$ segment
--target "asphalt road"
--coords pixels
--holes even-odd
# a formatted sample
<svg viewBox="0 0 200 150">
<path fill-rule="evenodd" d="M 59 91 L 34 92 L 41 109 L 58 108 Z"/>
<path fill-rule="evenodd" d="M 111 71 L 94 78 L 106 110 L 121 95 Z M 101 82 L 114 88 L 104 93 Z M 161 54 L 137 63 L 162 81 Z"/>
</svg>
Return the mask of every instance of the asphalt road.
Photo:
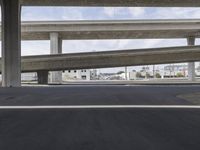
<svg viewBox="0 0 200 150">
<path fill-rule="evenodd" d="M 151 85 L 147 86 L 139 86 L 109 85 L 104 85 L 93 86 L 95 85 L 87 86 L 72 85 L 70 86 L 42 87 L 33 87 L 11 88 L 0 88 L 0 106 L 5 105 L 187 105 L 192 104 L 191 102 L 177 97 L 177 95 L 184 94 L 189 94 L 197 92 L 200 92 L 200 86 L 182 85 L 178 85 L 170 86 L 166 85 L 160 86 Z"/>
<path fill-rule="evenodd" d="M 199 92 L 200 86 L 63 86 L 59 87 L 50 87 L 46 88 L 42 87 L 4 88 L 0 88 L 0 105 L 15 106 L 25 105 L 34 106 L 57 105 L 61 106 L 68 105 L 131 105 L 169 105 L 169 108 L 111 108 L 69 109 L 71 108 L 60 109 L 56 108 L 52 109 L 3 109 L 0 106 L 0 150 L 134 150 L 200 150 L 200 109 L 184 108 L 170 108 L 172 104 L 187 106 L 190 102 L 176 97 L 177 94 Z"/>
<path fill-rule="evenodd" d="M 78 109 L 74 110 L 68 109 L 56 110 L 47 110 L 0 110 L 0 149 L 3 150 L 134 150 L 132 149 L 141 150 L 199 150 L 200 146 L 200 109 L 122 109 Z"/>
</svg>

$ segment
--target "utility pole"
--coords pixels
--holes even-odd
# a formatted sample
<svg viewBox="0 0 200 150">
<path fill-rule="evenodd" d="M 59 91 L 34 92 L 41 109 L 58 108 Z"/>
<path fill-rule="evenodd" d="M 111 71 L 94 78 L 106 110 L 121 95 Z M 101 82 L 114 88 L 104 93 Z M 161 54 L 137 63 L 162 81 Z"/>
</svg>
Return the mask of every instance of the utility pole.
<svg viewBox="0 0 200 150">
<path fill-rule="evenodd" d="M 153 65 L 153 78 L 155 78 L 155 65 Z"/>
</svg>

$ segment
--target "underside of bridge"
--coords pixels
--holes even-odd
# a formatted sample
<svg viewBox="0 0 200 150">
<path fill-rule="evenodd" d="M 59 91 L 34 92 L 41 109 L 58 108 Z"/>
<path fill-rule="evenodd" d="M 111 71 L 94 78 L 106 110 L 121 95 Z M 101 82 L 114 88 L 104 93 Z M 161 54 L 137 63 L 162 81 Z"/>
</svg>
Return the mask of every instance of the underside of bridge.
<svg viewBox="0 0 200 150">
<path fill-rule="evenodd" d="M 74 0 L 35 0 L 20 0 L 20 2 L 22 5 L 29 6 L 100 6 L 119 7 L 124 7 L 122 6 L 129 7 L 138 7 L 136 6 L 143 7 L 198 7 L 200 6 L 200 2 L 197 0 L 156 0 L 122 0 L 124 1 L 118 0 L 78 0 L 74 1 Z"/>
<path fill-rule="evenodd" d="M 17 87 L 21 85 L 21 26 L 21 7 L 24 6 L 136 6 L 159 7 L 157 6 L 163 7 L 165 6 L 174 7 L 178 6 L 183 7 L 188 6 L 195 7 L 200 5 L 200 2 L 196 0 L 186 0 L 182 1 L 178 0 L 172 1 L 163 1 L 159 0 L 153 1 L 142 0 L 130 1 L 116 1 L 110 0 L 106 1 L 102 0 L 99 1 L 89 0 L 84 1 L 80 0 L 76 1 L 66 0 L 60 0 L 56 1 L 52 0 L 14 0 L 16 1 L 10 0 L 1 0 L 2 14 L 2 85 L 5 87 Z M 50 44 L 51 54 L 62 54 L 62 33 L 53 31 L 48 33 L 46 36 L 50 39 Z M 182 35 L 180 34 L 181 30 L 177 32 L 177 33 L 188 40 L 188 45 L 193 45 L 198 31 L 198 27 L 199 26 L 195 27 L 196 23 L 191 27 L 197 28 Z M 61 82 L 61 72 L 53 72 L 50 74 L 51 78 L 51 82 Z M 192 62 L 188 64 L 190 72 L 189 75 L 189 79 L 194 82 L 194 63 Z M 140 27 L 136 25 L 134 29 L 139 29 L 137 33 L 143 32 L 144 37 L 139 37 L 143 38 L 151 35 L 147 32 L 142 31 Z M 122 23 L 121 27 L 118 26 L 112 33 L 117 32 L 122 32 L 123 28 L 125 28 Z M 82 37 L 89 38 L 97 38 L 95 34 L 89 37 L 84 36 Z M 179 23 L 180 26 L 182 26 L 182 31 L 184 31 L 184 27 L 188 27 L 187 25 L 183 27 L 183 24 L 184 23 Z M 28 36 L 27 34 L 22 33 L 22 35 Z M 100 34 L 105 35 L 105 31 Z M 136 22 L 137 25 L 140 22 Z M 76 28 L 80 30 L 80 27 Z M 146 26 L 144 29 L 148 28 Z M 173 33 L 172 37 L 175 35 Z M 133 38 L 132 36 L 128 38 Z M 167 30 L 164 32 L 167 33 Z M 106 25 L 104 28 L 106 29 Z M 197 32 L 193 31 L 196 30 Z M 127 33 L 123 34 L 126 35 Z M 145 24 L 145 22 L 142 23 Z"/>
</svg>

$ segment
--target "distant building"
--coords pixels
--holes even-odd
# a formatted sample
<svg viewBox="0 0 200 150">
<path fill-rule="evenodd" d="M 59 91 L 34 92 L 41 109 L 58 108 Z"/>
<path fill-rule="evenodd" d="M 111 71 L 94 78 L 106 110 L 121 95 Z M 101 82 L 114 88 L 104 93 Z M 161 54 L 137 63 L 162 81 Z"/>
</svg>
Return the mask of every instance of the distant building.
<svg viewBox="0 0 200 150">
<path fill-rule="evenodd" d="M 37 81 L 37 73 L 22 73 L 21 76 L 21 80 L 24 81 Z"/>
<path fill-rule="evenodd" d="M 127 71 L 127 74 L 124 72 L 120 74 L 117 74 L 115 75 L 115 79 L 122 80 L 127 80 L 125 79 L 129 80 L 129 73 Z"/>
<path fill-rule="evenodd" d="M 131 70 L 133 71 L 129 72 L 129 78 L 130 80 L 134 80 L 137 79 L 137 71 L 135 70 Z"/>
<path fill-rule="evenodd" d="M 97 70 L 95 69 L 91 70 L 90 71 L 90 80 L 98 80 L 99 79 L 97 74 Z"/>
<path fill-rule="evenodd" d="M 196 76 L 200 77 L 200 64 L 196 69 Z"/>
<path fill-rule="evenodd" d="M 99 75 L 99 79 L 102 80 L 111 80 L 113 77 L 114 75 L 115 77 L 116 73 L 100 73 Z"/>
<path fill-rule="evenodd" d="M 72 80 L 85 80 L 89 81 L 90 79 L 90 70 L 86 69 L 81 69 L 83 70 L 67 70 L 63 72 L 63 81 Z"/>
<path fill-rule="evenodd" d="M 171 64 L 173 65 L 168 65 L 164 67 L 164 77 L 178 77 L 182 76 L 183 77 L 187 77 L 188 75 L 188 65 L 184 64 L 177 65 Z"/>
<path fill-rule="evenodd" d="M 159 69 L 151 70 L 150 67 L 146 66 L 148 67 L 141 67 L 143 68 L 139 71 L 133 70 L 130 72 L 129 73 L 129 79 L 131 80 L 142 79 L 147 78 L 145 79 L 152 78 L 158 78 L 158 75 L 161 79 L 161 71 Z"/>
<path fill-rule="evenodd" d="M 144 67 L 142 67 L 142 69 L 140 71 L 142 77 L 147 78 L 153 77 L 153 71 L 149 68 L 151 67 L 146 66 Z"/>
</svg>

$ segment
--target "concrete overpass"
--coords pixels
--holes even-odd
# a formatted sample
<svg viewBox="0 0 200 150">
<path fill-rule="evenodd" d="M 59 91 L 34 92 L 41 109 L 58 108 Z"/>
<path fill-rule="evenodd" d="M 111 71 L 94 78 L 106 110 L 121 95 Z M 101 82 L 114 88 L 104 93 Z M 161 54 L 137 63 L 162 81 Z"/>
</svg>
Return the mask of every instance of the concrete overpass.
<svg viewBox="0 0 200 150">
<path fill-rule="evenodd" d="M 21 33 L 22 31 L 22 40 L 50 40 L 51 54 L 62 54 L 62 40 L 76 39 L 80 40 L 91 39 L 135 39 L 170 38 L 189 38 L 188 45 L 194 45 L 194 37 L 200 37 L 199 31 L 200 27 L 200 20 L 194 19 L 189 19 L 185 20 L 118 20 L 106 21 L 107 20 L 96 21 L 40 21 L 22 22 Z M 51 82 L 62 82 L 62 72 L 55 72 L 51 74 Z M 190 64 L 189 68 L 191 73 L 190 75 L 190 79 L 193 80 L 195 75 L 194 70 L 194 63 Z M 113 67 L 111 65 L 107 67 Z M 63 68 L 60 69 L 63 70 Z"/>
<path fill-rule="evenodd" d="M 118 6 L 129 7 L 135 7 L 139 6 L 140 7 L 199 7 L 200 5 L 200 1 L 198 0 L 157 0 L 20 0 L 20 2 L 22 5 L 29 6 L 107 6 L 114 7 Z"/>
<path fill-rule="evenodd" d="M 88 39 L 141 39 L 164 38 L 188 38 L 188 45 L 195 45 L 195 38 L 200 37 L 200 20 L 195 19 L 191 20 L 187 19 L 188 20 L 116 20 L 108 21 L 104 20 L 98 21 L 60 21 L 54 22 L 56 21 L 46 22 L 22 22 L 22 39 L 27 40 L 46 40 L 50 39 L 51 54 L 55 54 L 62 53 L 62 40 L 77 39 L 81 40 Z M 62 72 L 52 72 L 50 77 L 51 82 L 55 82 L 62 83 Z M 190 62 L 192 63 L 188 63 L 189 73 L 189 80 L 194 81 L 195 79 L 195 66 L 194 62 Z"/>
<path fill-rule="evenodd" d="M 64 54 L 50 55 L 28 56 L 22 57 L 22 72 L 45 71 L 52 71 L 80 69 L 105 68 L 113 67 L 132 66 L 155 64 L 180 63 L 181 62 L 200 61 L 200 46 L 184 46 L 182 47 L 170 47 L 162 48 L 140 49 L 135 49 L 125 50 L 96 52 L 80 53 Z"/>
<path fill-rule="evenodd" d="M 89 20 L 83 21 L 34 21 L 22 22 L 22 26 L 21 30 L 22 34 L 22 40 L 50 40 L 50 34 L 55 32 L 59 34 L 59 38 L 63 40 L 71 40 L 100 39 L 136 39 L 169 38 L 187 38 L 192 36 L 198 38 L 200 37 L 200 19 L 192 19 L 176 20 L 173 19 L 169 20 L 113 20 L 87 21 Z"/>
<path fill-rule="evenodd" d="M 116 20 L 108 21 L 104 20 L 98 21 L 51 21 L 35 22 L 37 21 L 31 22 L 22 22 L 22 40 L 50 40 L 51 54 L 57 54 L 62 53 L 62 40 L 70 40 L 74 39 L 78 40 L 93 39 L 141 39 L 164 38 L 189 38 L 188 45 L 194 45 L 194 38 L 200 37 L 199 31 L 200 27 L 200 20 L 195 19 L 191 20 L 190 18 L 186 20 Z M 50 78 L 52 82 L 62 82 L 62 72 L 52 72 Z M 195 71 L 194 63 L 189 63 L 189 80 L 195 80 L 195 74 L 194 69 Z"/>
<path fill-rule="evenodd" d="M 172 63 L 187 62 L 200 61 L 200 46 L 186 46 L 184 47 L 174 47 L 160 48 L 144 49 L 124 50 L 116 51 L 94 52 L 82 53 L 64 54 L 50 55 L 32 56 L 28 56 L 22 57 L 22 69 L 21 67 L 22 72 L 37 72 L 40 85 L 41 84 L 47 84 L 48 80 L 48 71 L 54 71 L 67 70 L 80 69 L 103 68 L 115 67 L 128 66 L 147 65 L 152 64 L 161 64 Z"/>
<path fill-rule="evenodd" d="M 70 0 L 0 0 L 1 7 L 2 13 L 2 82 L 3 87 L 11 87 L 16 86 L 16 87 L 21 85 L 21 69 L 20 71 L 21 65 L 21 42 L 20 44 L 21 38 L 20 34 L 21 32 L 20 24 L 21 18 L 21 6 L 107 6 L 114 6 L 112 7 L 121 6 L 137 6 L 160 7 L 178 7 L 176 6 L 185 7 L 196 7 L 200 6 L 200 2 L 197 0 L 173 0 L 175 1 L 167 0 L 166 1 L 160 0 L 123 0 L 125 1 L 117 0 L 98 0 L 100 1 L 92 0 L 78 0 L 74 1 Z M 55 32 L 50 34 L 51 44 L 51 52 L 52 54 L 56 53 L 60 53 L 60 49 L 59 51 L 61 41 L 59 38 L 59 34 Z M 192 44 L 194 40 L 189 40 L 190 46 Z"/>
<path fill-rule="evenodd" d="M 98 21 L 58 21 L 36 22 L 22 22 L 22 40 L 50 40 L 51 54 L 55 54 L 62 53 L 62 40 L 70 40 L 74 39 L 78 40 L 93 39 L 141 39 L 164 38 L 188 38 L 188 45 L 195 45 L 195 38 L 200 37 L 200 20 L 194 19 L 192 20 L 188 19 L 186 20 L 116 20 L 108 21 L 104 20 Z M 188 63 L 189 73 L 189 80 L 194 81 L 195 79 L 195 68 L 194 63 Z M 62 78 L 62 72 L 55 72 L 51 74 L 51 82 L 60 82 L 61 84 Z"/>
</svg>

